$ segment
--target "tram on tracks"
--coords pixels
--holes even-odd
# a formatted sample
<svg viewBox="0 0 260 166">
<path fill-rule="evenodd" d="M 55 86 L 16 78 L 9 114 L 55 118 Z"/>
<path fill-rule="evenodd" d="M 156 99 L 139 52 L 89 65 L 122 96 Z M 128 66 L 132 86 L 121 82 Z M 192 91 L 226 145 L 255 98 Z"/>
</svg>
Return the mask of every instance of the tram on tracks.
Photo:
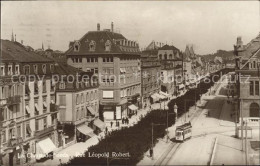
<svg viewBox="0 0 260 166">
<path fill-rule="evenodd" d="M 178 126 L 176 127 L 175 136 L 175 140 L 178 141 L 182 142 L 192 137 L 192 126 L 190 122 L 184 124 L 180 126 Z"/>
</svg>

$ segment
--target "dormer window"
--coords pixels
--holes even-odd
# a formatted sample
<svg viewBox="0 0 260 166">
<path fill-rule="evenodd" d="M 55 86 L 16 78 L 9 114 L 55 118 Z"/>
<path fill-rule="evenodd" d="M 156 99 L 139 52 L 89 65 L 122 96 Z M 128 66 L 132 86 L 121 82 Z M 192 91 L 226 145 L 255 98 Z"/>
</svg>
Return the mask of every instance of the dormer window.
<svg viewBox="0 0 260 166">
<path fill-rule="evenodd" d="M 50 68 L 51 73 L 55 72 L 54 71 L 54 65 L 52 64 L 51 63 Z"/>
<path fill-rule="evenodd" d="M 19 75 L 20 73 L 19 69 L 19 65 L 15 65 L 15 75 Z"/>
<path fill-rule="evenodd" d="M 12 69 L 12 65 L 8 65 L 8 75 L 12 75 L 13 74 Z"/>
<path fill-rule="evenodd" d="M 90 44 L 89 45 L 89 51 L 95 51 L 96 45 L 95 41 L 91 40 Z"/>
<path fill-rule="evenodd" d="M 74 44 L 74 51 L 78 52 L 80 47 L 80 42 L 78 41 L 77 40 Z"/>
<path fill-rule="evenodd" d="M 105 44 L 105 51 L 110 51 L 111 49 L 111 44 L 110 40 L 107 40 Z"/>
<path fill-rule="evenodd" d="M 46 73 L 46 64 L 43 64 L 42 66 L 42 70 L 45 75 Z"/>
<path fill-rule="evenodd" d="M 30 74 L 30 67 L 31 66 L 28 65 L 24 66 L 24 74 Z"/>
<path fill-rule="evenodd" d="M 4 76 L 5 74 L 5 67 L 3 66 L 1 66 L 1 76 Z"/>
<path fill-rule="evenodd" d="M 35 75 L 36 74 L 38 74 L 38 66 L 37 65 L 33 65 Z"/>
</svg>

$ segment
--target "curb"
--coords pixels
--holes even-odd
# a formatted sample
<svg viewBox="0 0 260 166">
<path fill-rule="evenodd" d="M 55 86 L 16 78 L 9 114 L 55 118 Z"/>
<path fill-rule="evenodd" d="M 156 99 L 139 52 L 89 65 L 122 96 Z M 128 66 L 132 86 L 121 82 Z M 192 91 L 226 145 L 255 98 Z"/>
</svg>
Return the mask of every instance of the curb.
<svg viewBox="0 0 260 166">
<path fill-rule="evenodd" d="M 213 149 L 211 156 L 210 162 L 209 165 L 212 165 L 214 160 L 216 151 L 216 147 L 218 139 L 218 137 L 216 137 Z"/>
</svg>

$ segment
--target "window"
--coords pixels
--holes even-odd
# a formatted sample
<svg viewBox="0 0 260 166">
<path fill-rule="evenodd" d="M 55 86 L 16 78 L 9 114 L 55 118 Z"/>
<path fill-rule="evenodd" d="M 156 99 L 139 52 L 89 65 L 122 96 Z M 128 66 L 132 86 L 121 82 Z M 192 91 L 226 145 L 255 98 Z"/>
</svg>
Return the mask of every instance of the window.
<svg viewBox="0 0 260 166">
<path fill-rule="evenodd" d="M 4 129 L 2 132 L 2 142 L 5 143 L 6 141 L 6 131 Z"/>
<path fill-rule="evenodd" d="M 12 75 L 13 74 L 12 69 L 12 65 L 8 65 L 8 75 Z"/>
<path fill-rule="evenodd" d="M 28 74 L 26 75 L 30 74 L 30 67 L 31 66 L 28 65 L 24 66 L 24 74 Z"/>
<path fill-rule="evenodd" d="M 95 68 L 94 71 L 95 74 L 98 74 L 98 68 Z"/>
<path fill-rule="evenodd" d="M 37 65 L 33 65 L 35 75 L 36 74 L 38 74 L 38 66 Z"/>
<path fill-rule="evenodd" d="M 46 64 L 43 64 L 42 66 L 42 70 L 45 75 L 46 73 Z"/>
<path fill-rule="evenodd" d="M 89 51 L 95 51 L 96 45 L 95 41 L 91 40 L 90 44 L 89 45 Z"/>
<path fill-rule="evenodd" d="M 1 66 L 1 75 L 4 76 L 5 75 L 5 71 L 4 68 L 5 70 L 4 66 Z"/>
<path fill-rule="evenodd" d="M 162 55 L 160 53 L 159 57 L 160 61 L 162 59 Z"/>
<path fill-rule="evenodd" d="M 31 132 L 32 132 L 30 127 L 30 123 L 28 121 L 26 124 L 26 137 L 30 137 L 31 136 Z"/>
<path fill-rule="evenodd" d="M 87 62 L 90 62 L 90 59 L 92 58 L 87 58 Z"/>
<path fill-rule="evenodd" d="M 17 126 L 17 137 L 21 137 L 21 126 Z"/>
<path fill-rule="evenodd" d="M 86 93 L 86 101 L 89 101 L 89 93 Z"/>
<path fill-rule="evenodd" d="M 74 51 L 78 52 L 80 47 L 80 42 L 79 41 L 75 41 L 74 46 Z"/>
<path fill-rule="evenodd" d="M 103 58 L 103 62 L 106 62 L 106 58 Z"/>
<path fill-rule="evenodd" d="M 105 51 L 110 51 L 111 49 L 111 44 L 110 40 L 107 40 L 105 44 Z"/>
<path fill-rule="evenodd" d="M 78 98 L 80 97 L 77 93 L 76 98 L 76 104 L 79 104 L 80 99 Z"/>
<path fill-rule="evenodd" d="M 47 117 L 43 118 L 43 128 L 46 129 L 47 127 Z"/>
<path fill-rule="evenodd" d="M 65 83 L 64 82 L 60 82 L 59 87 L 59 89 L 65 89 Z"/>
<path fill-rule="evenodd" d="M 81 96 L 81 103 L 84 103 L 84 98 L 82 93 Z"/>
<path fill-rule="evenodd" d="M 59 95 L 59 105 L 62 106 L 66 106 L 66 95 Z"/>
<path fill-rule="evenodd" d="M 98 62 L 98 58 L 94 58 L 94 62 Z"/>
<path fill-rule="evenodd" d="M 260 92 L 259 91 L 259 81 L 255 81 L 255 95 L 258 95 L 258 97 Z"/>
<path fill-rule="evenodd" d="M 167 59 L 167 54 L 164 54 L 164 59 Z"/>
<path fill-rule="evenodd" d="M 55 72 L 54 71 L 54 65 L 52 64 L 51 63 L 50 68 L 51 73 Z"/>
<path fill-rule="evenodd" d="M 250 81 L 250 95 L 254 95 L 254 82 L 252 81 Z"/>
<path fill-rule="evenodd" d="M 15 74 L 18 75 L 20 74 L 19 67 L 19 65 L 15 65 Z"/>
<path fill-rule="evenodd" d="M 253 66 L 254 70 L 256 67 L 256 63 L 257 62 L 253 61 Z"/>
<path fill-rule="evenodd" d="M 39 129 L 39 120 L 37 118 L 35 121 L 35 130 L 38 131 Z"/>
</svg>

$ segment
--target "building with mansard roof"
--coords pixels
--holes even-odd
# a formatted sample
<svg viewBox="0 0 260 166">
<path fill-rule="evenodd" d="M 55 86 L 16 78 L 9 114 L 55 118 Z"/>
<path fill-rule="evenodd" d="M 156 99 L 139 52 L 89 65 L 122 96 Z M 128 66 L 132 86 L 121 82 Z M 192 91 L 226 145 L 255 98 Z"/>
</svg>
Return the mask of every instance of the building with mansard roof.
<svg viewBox="0 0 260 166">
<path fill-rule="evenodd" d="M 67 63 L 72 66 L 86 72 L 88 71 L 92 71 L 96 74 L 101 75 L 99 90 L 100 110 L 105 121 L 119 120 L 135 113 L 140 106 L 141 100 L 140 96 L 141 92 L 141 68 L 140 59 L 141 53 L 139 50 L 139 46 L 137 42 L 126 39 L 123 35 L 114 31 L 114 24 L 111 22 L 111 29 L 100 30 L 100 24 L 97 24 L 97 30 L 88 32 L 80 39 L 69 43 L 69 49 L 65 52 L 67 59 Z"/>
<path fill-rule="evenodd" d="M 236 45 L 234 46 L 234 50 L 236 57 L 236 76 L 238 77 L 237 84 L 238 91 L 237 98 L 237 102 L 238 114 L 239 120 L 247 120 L 249 125 L 255 125 L 259 126 L 260 114 L 260 32 L 257 37 L 251 40 L 248 44 L 244 45 L 241 37 L 238 37 Z"/>
</svg>

